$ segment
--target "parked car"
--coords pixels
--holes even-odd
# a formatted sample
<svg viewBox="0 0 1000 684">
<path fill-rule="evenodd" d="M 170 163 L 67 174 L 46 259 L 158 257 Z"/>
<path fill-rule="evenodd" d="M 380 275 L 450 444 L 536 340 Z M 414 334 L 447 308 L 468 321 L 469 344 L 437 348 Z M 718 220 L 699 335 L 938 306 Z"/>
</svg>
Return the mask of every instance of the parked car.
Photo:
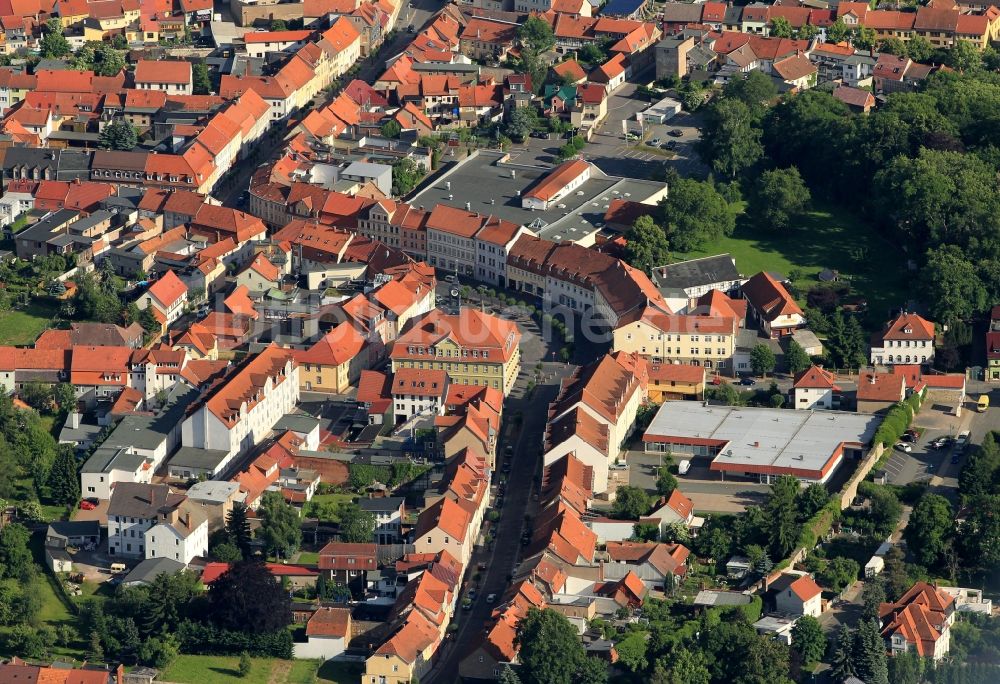
<svg viewBox="0 0 1000 684">
<path fill-rule="evenodd" d="M 648 140 L 646 144 L 650 146 L 655 147 L 659 145 L 660 143 L 660 139 L 658 138 L 653 138 L 649 140 Z"/>
<path fill-rule="evenodd" d="M 906 434 L 901 435 L 900 440 L 906 442 L 911 443 L 916 442 L 916 437 L 908 433 L 904 433 Z"/>
<path fill-rule="evenodd" d="M 959 450 L 960 451 L 964 449 L 967 445 L 969 441 L 970 435 L 970 431 L 962 431 L 958 436 L 955 443 Z"/>
<path fill-rule="evenodd" d="M 951 464 L 955 465 L 959 463 L 960 457 L 961 456 L 957 453 L 956 453 L 952 455 L 951 460 Z"/>
<path fill-rule="evenodd" d="M 492 604 L 496 601 L 497 595 L 494 593 L 490 593 L 486 598 L 487 605 L 488 604 Z"/>
<path fill-rule="evenodd" d="M 546 139 L 549 137 L 547 132 L 540 131 L 532 131 L 529 135 L 533 138 Z"/>
<path fill-rule="evenodd" d="M 87 499 L 80 500 L 79 506 L 81 510 L 93 510 L 97 508 L 97 504 Z"/>
<path fill-rule="evenodd" d="M 912 446 L 905 442 L 899 442 L 895 444 L 895 449 L 908 453 L 912 452 Z"/>
<path fill-rule="evenodd" d="M 472 601 L 468 598 L 464 598 L 462 602 L 462 609 L 467 611 L 471 609 L 472 605 Z"/>
<path fill-rule="evenodd" d="M 684 134 L 682 130 L 680 129 L 673 129 L 668 132 L 668 134 L 672 137 L 682 137 Z"/>
<path fill-rule="evenodd" d="M 752 377 L 748 376 L 743 376 L 740 380 L 739 384 L 743 386 L 753 386 L 756 384 L 756 380 Z"/>
<path fill-rule="evenodd" d="M 677 141 L 673 140 L 670 140 L 663 144 L 662 147 L 667 150 L 674 150 L 677 146 Z"/>
</svg>

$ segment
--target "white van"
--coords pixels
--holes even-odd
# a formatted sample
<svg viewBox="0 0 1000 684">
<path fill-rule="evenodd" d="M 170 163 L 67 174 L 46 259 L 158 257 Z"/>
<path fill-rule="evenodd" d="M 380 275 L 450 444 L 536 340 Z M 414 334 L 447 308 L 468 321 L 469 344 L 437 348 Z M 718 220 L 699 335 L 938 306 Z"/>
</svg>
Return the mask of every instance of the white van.
<svg viewBox="0 0 1000 684">
<path fill-rule="evenodd" d="M 690 460 L 684 460 L 680 461 L 678 468 L 678 473 L 681 475 L 686 475 L 690 469 L 691 464 Z"/>
</svg>

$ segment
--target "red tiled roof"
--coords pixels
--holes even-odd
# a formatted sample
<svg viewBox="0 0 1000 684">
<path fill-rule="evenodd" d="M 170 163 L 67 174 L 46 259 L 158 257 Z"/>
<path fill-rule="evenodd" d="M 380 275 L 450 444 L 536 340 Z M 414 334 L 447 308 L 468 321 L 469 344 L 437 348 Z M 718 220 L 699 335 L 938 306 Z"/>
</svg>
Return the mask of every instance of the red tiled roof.
<svg viewBox="0 0 1000 684">
<path fill-rule="evenodd" d="M 351 612 L 349 608 L 329 607 L 320 607 L 309 619 L 306 626 L 306 636 L 334 637 L 348 639 L 351 620 Z"/>
<path fill-rule="evenodd" d="M 898 402 L 905 396 L 905 380 L 902 375 L 886 373 L 879 373 L 864 371 L 859 376 L 857 387 L 857 401 Z"/>
<path fill-rule="evenodd" d="M 797 389 L 831 389 L 837 391 L 841 390 L 836 384 L 836 378 L 834 374 L 819 367 L 814 365 L 798 374 L 794 380 L 793 387 Z"/>
<path fill-rule="evenodd" d="M 807 601 L 822 593 L 822 591 L 818 584 L 808 575 L 803 575 L 789 585 L 789 589 L 802 601 Z"/>
<path fill-rule="evenodd" d="M 571 160 L 561 164 L 545 176 L 543 180 L 530 191 L 525 193 L 525 197 L 531 197 L 546 201 L 551 199 L 568 184 L 590 170 L 590 163 L 583 160 Z"/>
<path fill-rule="evenodd" d="M 766 320 L 773 321 L 784 315 L 804 314 L 785 287 L 766 272 L 760 272 L 749 279 L 742 287 L 743 292 L 750 303 Z"/>
<path fill-rule="evenodd" d="M 172 270 L 169 270 L 148 288 L 148 293 L 155 297 L 156 301 L 164 307 L 168 309 L 175 304 L 177 300 L 187 292 L 187 287 L 176 275 Z"/>
<path fill-rule="evenodd" d="M 934 324 L 915 313 L 902 313 L 894 320 L 889 323 L 882 335 L 882 341 L 888 340 L 934 340 Z"/>
<path fill-rule="evenodd" d="M 179 85 L 189 85 L 192 81 L 192 66 L 190 62 L 178 60 L 160 60 L 156 61 L 146 60 L 140 60 L 136 63 L 135 72 L 135 83 L 145 83 Z"/>
</svg>

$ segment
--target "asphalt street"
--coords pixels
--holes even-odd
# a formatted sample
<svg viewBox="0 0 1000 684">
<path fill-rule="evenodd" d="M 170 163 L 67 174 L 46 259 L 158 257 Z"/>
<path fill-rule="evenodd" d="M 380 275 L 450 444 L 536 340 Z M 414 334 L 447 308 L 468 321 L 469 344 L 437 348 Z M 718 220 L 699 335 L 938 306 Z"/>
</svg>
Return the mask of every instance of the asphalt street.
<svg viewBox="0 0 1000 684">
<path fill-rule="evenodd" d="M 498 459 L 508 444 L 512 444 L 511 469 L 499 521 L 495 524 L 493 545 L 486 549 L 477 548 L 472 557 L 469 576 L 480 563 L 485 565 L 471 609 L 458 611 L 455 617 L 458 627 L 439 652 L 434 667 L 421 681 L 425 684 L 450 684 L 459 680 L 458 669 L 461 660 L 475 648 L 492 611 L 499 603 L 487 604 L 486 597 L 493 593 L 502 598 L 517 564 L 522 547 L 520 540 L 525 523 L 525 516 L 539 466 L 539 445 L 543 439 L 546 422 L 546 407 L 557 395 L 559 378 L 569 370 L 562 364 L 545 363 L 543 372 L 550 380 L 536 386 L 530 397 L 525 394 L 529 373 L 523 372 L 505 405 L 505 422 L 512 421 L 517 414 L 524 418 L 519 428 L 505 430 L 504 435 L 512 435 L 512 440 L 501 439 L 498 449 Z"/>
</svg>

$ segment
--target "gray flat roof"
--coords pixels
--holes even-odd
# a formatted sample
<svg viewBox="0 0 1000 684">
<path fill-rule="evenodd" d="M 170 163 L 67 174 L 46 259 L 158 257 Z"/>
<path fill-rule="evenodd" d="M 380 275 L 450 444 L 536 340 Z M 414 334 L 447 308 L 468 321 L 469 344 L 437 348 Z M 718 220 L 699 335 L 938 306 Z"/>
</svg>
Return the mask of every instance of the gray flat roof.
<svg viewBox="0 0 1000 684">
<path fill-rule="evenodd" d="M 295 414 L 286 414 L 277 420 L 273 429 L 277 432 L 287 430 L 291 430 L 298 433 L 308 433 L 315 429 L 319 424 L 319 420 L 307 414 L 301 413 Z"/>
<path fill-rule="evenodd" d="M 185 467 L 202 470 L 214 471 L 228 454 L 228 452 L 222 450 L 206 449 L 191 447 L 183 447 L 176 452 L 176 454 L 168 460 L 168 467 Z"/>
<path fill-rule="evenodd" d="M 521 206 L 521 196 L 551 171 L 553 167 L 523 165 L 516 162 L 498 164 L 507 154 L 495 151 L 480 151 L 461 162 L 409 200 L 412 206 L 422 206 L 429 211 L 439 203 L 457 207 L 469 206 L 469 210 L 531 227 L 541 238 L 558 241 L 575 241 L 600 229 L 611 199 L 626 199 L 641 202 L 662 190 L 665 184 L 636 179 L 625 179 L 608 176 L 594 166 L 590 180 L 546 211 L 532 211 Z"/>
<path fill-rule="evenodd" d="M 764 466 L 771 475 L 794 470 L 823 471 L 825 475 L 844 445 L 863 445 L 870 442 L 882 420 L 874 415 L 822 410 L 818 411 L 705 405 L 700 402 L 665 402 L 653 419 L 643 438 L 645 442 L 688 443 L 692 440 L 710 444 L 722 445 L 712 464 L 714 470 L 757 472 Z"/>
<path fill-rule="evenodd" d="M 721 591 L 701 590 L 696 596 L 694 600 L 694 605 L 721 606 L 729 606 L 748 605 L 753 599 L 749 596 L 741 593 Z"/>
<path fill-rule="evenodd" d="M 351 163 L 343 170 L 343 174 L 347 175 L 365 177 L 377 177 L 391 171 L 392 167 L 388 165 L 368 162 L 361 162 L 357 161 Z"/>
<path fill-rule="evenodd" d="M 232 494 L 239 490 L 239 484 L 228 481 L 206 480 L 194 484 L 187 491 L 188 498 L 196 501 L 222 503 L 232 496 Z"/>
</svg>

